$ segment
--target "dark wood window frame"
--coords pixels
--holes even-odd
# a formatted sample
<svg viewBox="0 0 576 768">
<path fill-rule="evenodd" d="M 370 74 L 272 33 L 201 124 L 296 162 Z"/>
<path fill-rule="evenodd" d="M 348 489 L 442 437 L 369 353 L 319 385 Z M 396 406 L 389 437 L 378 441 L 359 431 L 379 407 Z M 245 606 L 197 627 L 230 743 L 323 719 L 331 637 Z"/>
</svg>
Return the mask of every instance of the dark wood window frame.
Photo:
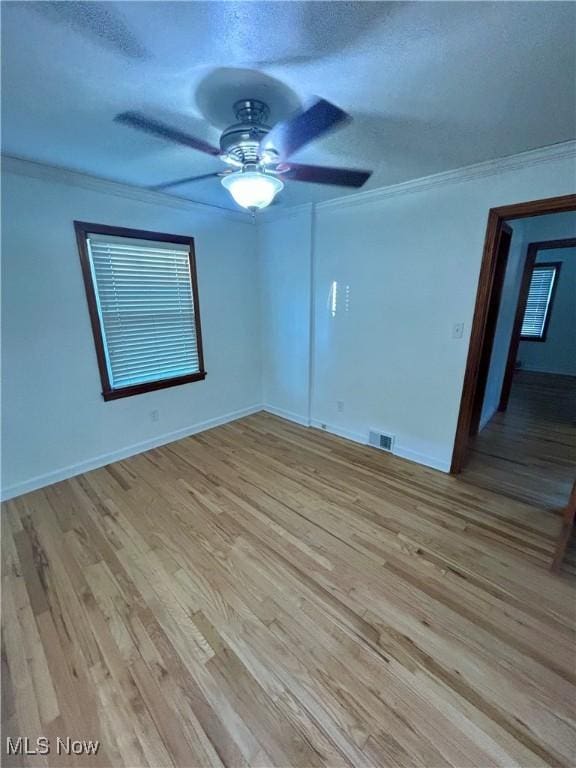
<svg viewBox="0 0 576 768">
<path fill-rule="evenodd" d="M 530 273 L 530 279 L 535 270 L 543 268 L 548 268 L 552 267 L 555 271 L 550 298 L 546 312 L 542 334 L 541 336 L 524 336 L 520 335 L 520 341 L 537 342 L 541 343 L 546 341 L 549 324 L 552 313 L 559 277 L 561 270 L 562 262 L 540 262 L 533 264 Z M 526 306 L 523 308 L 525 313 Z M 526 298 L 528 298 L 529 290 Z"/>
<path fill-rule="evenodd" d="M 76 235 L 86 294 L 102 387 L 102 395 L 105 401 L 108 401 L 198 381 L 205 379 L 206 375 L 204 364 L 196 267 L 194 241 L 192 237 L 90 223 L 78 221 L 74 221 Z M 199 366 L 199 371 L 185 375 L 146 382 L 118 388 L 113 388 L 108 373 L 104 342 L 87 246 L 87 238 L 89 234 L 96 234 L 188 245 L 192 294 L 194 303 L 194 314 Z"/>
</svg>

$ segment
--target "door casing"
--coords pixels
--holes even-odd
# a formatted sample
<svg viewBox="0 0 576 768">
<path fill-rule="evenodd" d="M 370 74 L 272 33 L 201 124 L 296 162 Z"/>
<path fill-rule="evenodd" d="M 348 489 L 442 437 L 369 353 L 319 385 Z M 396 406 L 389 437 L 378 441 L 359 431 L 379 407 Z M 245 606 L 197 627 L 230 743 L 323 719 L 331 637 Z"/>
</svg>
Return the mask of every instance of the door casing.
<svg viewBox="0 0 576 768">
<path fill-rule="evenodd" d="M 462 470 L 467 454 L 475 402 L 475 398 L 486 331 L 489 309 L 491 304 L 497 263 L 498 249 L 503 223 L 508 220 L 576 210 L 576 195 L 566 195 L 493 208 L 489 210 L 484 247 L 477 292 L 458 420 L 450 470 L 454 475 Z"/>
</svg>

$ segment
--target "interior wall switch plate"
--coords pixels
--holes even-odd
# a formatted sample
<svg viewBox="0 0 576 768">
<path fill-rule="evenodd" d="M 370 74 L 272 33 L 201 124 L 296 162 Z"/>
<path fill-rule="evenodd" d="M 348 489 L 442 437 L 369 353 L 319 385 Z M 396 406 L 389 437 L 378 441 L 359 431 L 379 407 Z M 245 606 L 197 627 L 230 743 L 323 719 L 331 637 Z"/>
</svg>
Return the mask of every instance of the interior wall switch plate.
<svg viewBox="0 0 576 768">
<path fill-rule="evenodd" d="M 452 338 L 456 339 L 460 339 L 463 338 L 464 327 L 464 323 L 456 323 L 453 325 L 452 332 Z"/>
</svg>

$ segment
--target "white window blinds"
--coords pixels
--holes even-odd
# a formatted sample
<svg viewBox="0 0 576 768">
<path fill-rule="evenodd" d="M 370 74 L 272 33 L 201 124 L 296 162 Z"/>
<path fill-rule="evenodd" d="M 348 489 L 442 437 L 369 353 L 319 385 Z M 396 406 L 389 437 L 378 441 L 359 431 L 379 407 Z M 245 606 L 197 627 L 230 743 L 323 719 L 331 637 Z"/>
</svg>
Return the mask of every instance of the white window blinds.
<svg viewBox="0 0 576 768">
<path fill-rule="evenodd" d="M 544 335 L 554 287 L 557 276 L 557 265 L 535 265 L 533 269 L 521 331 L 521 337 L 528 339 L 542 339 Z"/>
<path fill-rule="evenodd" d="M 198 372 L 200 365 L 196 332 L 194 297 L 191 280 L 189 250 L 188 245 L 97 234 L 89 234 L 87 244 L 110 384 L 113 389 L 178 377 Z"/>
</svg>

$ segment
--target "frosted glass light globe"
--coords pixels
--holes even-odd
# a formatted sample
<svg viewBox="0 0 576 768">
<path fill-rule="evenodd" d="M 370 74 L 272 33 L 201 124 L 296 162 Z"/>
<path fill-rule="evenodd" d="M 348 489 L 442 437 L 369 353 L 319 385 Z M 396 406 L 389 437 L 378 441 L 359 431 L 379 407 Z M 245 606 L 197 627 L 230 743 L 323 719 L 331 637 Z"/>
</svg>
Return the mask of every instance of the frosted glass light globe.
<svg viewBox="0 0 576 768">
<path fill-rule="evenodd" d="M 221 183 L 229 191 L 236 203 L 242 207 L 252 210 L 262 209 L 270 205 L 277 193 L 283 189 L 284 185 L 280 179 L 274 176 L 255 171 L 239 171 L 223 177 Z"/>
</svg>

